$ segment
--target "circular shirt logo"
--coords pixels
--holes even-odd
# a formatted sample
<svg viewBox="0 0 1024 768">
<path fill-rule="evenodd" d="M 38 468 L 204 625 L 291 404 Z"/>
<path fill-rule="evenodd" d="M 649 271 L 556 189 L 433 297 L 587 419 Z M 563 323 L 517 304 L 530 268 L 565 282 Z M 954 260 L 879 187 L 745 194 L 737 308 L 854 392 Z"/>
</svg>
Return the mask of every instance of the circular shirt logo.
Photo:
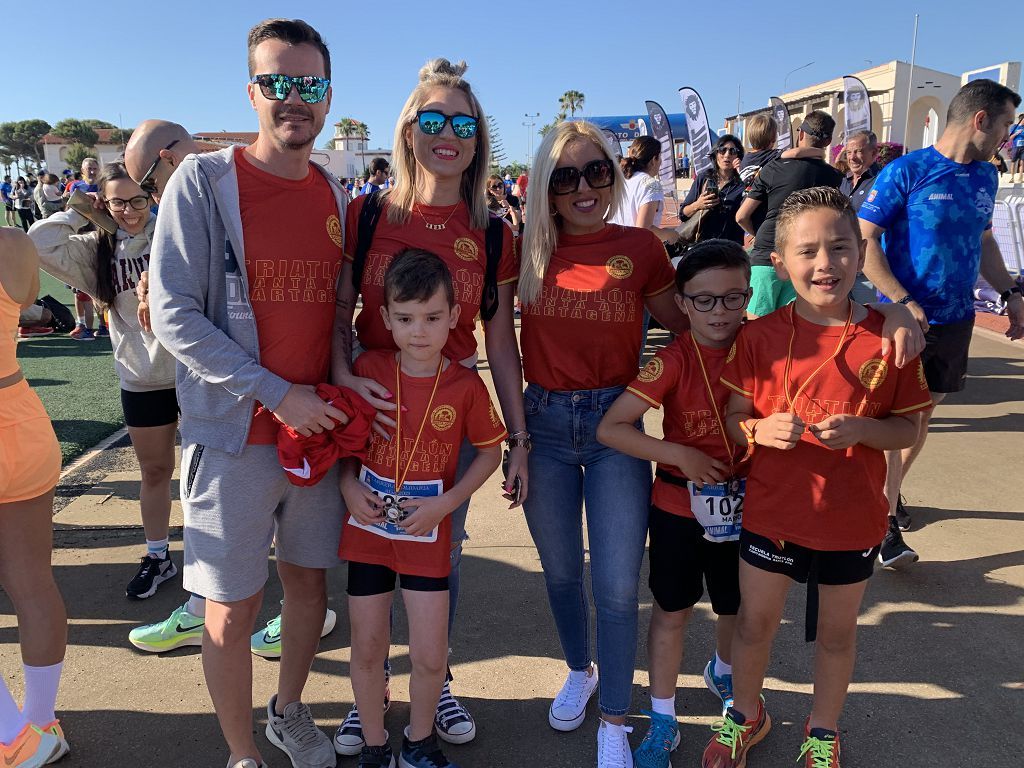
<svg viewBox="0 0 1024 768">
<path fill-rule="evenodd" d="M 339 248 L 343 248 L 343 240 L 341 223 L 336 215 L 331 215 L 327 218 L 326 225 L 327 232 L 331 239 Z"/>
<path fill-rule="evenodd" d="M 606 264 L 606 269 L 609 275 L 617 279 L 624 279 L 630 277 L 633 272 L 633 262 L 626 256 L 621 255 L 610 258 Z"/>
<path fill-rule="evenodd" d="M 431 415 L 431 424 L 433 428 L 439 431 L 445 431 L 449 429 L 454 425 L 456 418 L 456 411 L 451 405 L 441 405 L 434 409 Z"/>
<path fill-rule="evenodd" d="M 735 359 L 737 352 L 737 345 L 735 341 L 730 348 L 726 358 L 726 364 L 731 363 Z"/>
<path fill-rule="evenodd" d="M 458 237 L 454 243 L 454 251 L 457 257 L 462 260 L 471 262 L 477 260 L 479 250 L 475 241 L 470 238 L 464 237 Z"/>
<path fill-rule="evenodd" d="M 888 364 L 885 360 L 878 358 L 874 358 L 863 363 L 859 370 L 859 378 L 863 386 L 871 392 L 883 384 L 888 374 Z"/>
<path fill-rule="evenodd" d="M 659 379 L 664 371 L 664 365 L 662 360 L 657 357 L 653 357 L 638 375 L 638 380 L 642 382 L 650 383 Z"/>
</svg>

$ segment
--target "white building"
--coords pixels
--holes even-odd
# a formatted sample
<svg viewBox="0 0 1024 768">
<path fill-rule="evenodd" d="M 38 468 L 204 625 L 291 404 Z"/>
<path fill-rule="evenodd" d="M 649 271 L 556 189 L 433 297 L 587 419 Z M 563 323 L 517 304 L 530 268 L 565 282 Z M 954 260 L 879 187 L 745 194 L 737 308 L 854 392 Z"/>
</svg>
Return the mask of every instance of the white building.
<svg viewBox="0 0 1024 768">
<path fill-rule="evenodd" d="M 362 176 L 374 158 L 382 157 L 391 164 L 392 150 L 382 148 L 370 149 L 368 139 L 358 133 L 343 133 L 343 122 L 334 123 L 335 133 L 330 141 L 331 149 L 314 150 L 312 159 L 327 166 L 339 177 L 355 177 Z M 363 126 L 365 125 L 353 120 L 356 125 Z M 323 158 L 329 158 L 329 165 Z"/>
<path fill-rule="evenodd" d="M 59 173 L 69 166 L 65 159 L 67 151 L 73 143 L 64 138 L 48 134 L 42 138 L 44 163 L 48 170 L 55 173 Z M 123 156 L 124 144 L 111 142 L 111 134 L 114 129 L 101 129 L 95 129 L 98 139 L 94 148 L 94 155 L 102 166 L 108 163 L 120 160 Z"/>
</svg>

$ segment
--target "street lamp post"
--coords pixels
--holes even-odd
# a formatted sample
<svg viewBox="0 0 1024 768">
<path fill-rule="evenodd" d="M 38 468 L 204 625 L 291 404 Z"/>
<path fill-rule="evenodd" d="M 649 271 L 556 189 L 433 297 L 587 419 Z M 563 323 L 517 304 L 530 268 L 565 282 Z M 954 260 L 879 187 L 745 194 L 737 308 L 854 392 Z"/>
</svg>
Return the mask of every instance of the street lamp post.
<svg viewBox="0 0 1024 768">
<path fill-rule="evenodd" d="M 791 75 L 797 72 L 813 65 L 816 62 L 812 61 L 806 64 L 796 68 L 787 73 L 784 79 L 784 92 L 788 92 L 788 80 Z"/>
<path fill-rule="evenodd" d="M 538 112 L 534 114 L 524 113 L 524 117 L 528 119 L 522 122 L 523 126 L 528 128 L 528 152 L 526 164 L 529 167 L 532 160 L 532 145 L 534 132 L 533 130 L 536 124 L 536 118 L 540 118 L 540 113 Z"/>
</svg>

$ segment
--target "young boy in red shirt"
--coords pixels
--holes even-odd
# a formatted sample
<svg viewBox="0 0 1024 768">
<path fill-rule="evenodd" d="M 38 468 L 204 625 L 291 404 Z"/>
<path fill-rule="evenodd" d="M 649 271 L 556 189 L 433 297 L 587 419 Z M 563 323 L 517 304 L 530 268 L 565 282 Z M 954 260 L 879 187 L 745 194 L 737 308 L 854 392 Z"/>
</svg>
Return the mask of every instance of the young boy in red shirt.
<svg viewBox="0 0 1024 768">
<path fill-rule="evenodd" d="M 728 355 L 721 382 L 732 390 L 725 423 L 731 437 L 751 454 L 740 546 L 740 606 L 732 651 L 734 701 L 703 754 L 703 768 L 742 768 L 749 748 L 764 738 L 771 726 L 761 693 L 772 644 L 792 582 L 810 582 L 809 604 L 820 594 L 820 613 L 809 610 L 808 639 L 817 634 L 813 703 L 800 756 L 809 768 L 839 768 L 838 723 L 854 667 L 857 614 L 886 527 L 888 504 L 883 491 L 886 473 L 884 451 L 913 444 L 922 414 L 931 404 L 919 358 L 897 370 L 892 354 L 882 354 L 882 316 L 872 309 L 854 303 L 848 298 L 865 255 L 856 215 L 845 196 L 833 188 L 817 187 L 792 193 L 779 212 L 773 261 L 781 278 L 791 280 L 798 295 L 794 303 L 747 324 Z"/>
<path fill-rule="evenodd" d="M 750 297 L 750 264 L 744 249 L 729 240 L 705 240 L 689 251 L 677 268 L 675 301 L 689 318 L 691 328 L 657 353 L 606 413 L 596 434 L 601 442 L 631 456 L 658 462 L 652 497 L 649 525 L 650 588 L 654 598 L 648 638 L 651 700 L 650 727 L 642 745 L 633 753 L 637 767 L 666 768 L 680 739 L 675 708 L 676 685 L 683 654 L 685 631 L 695 604 L 703 597 L 705 581 L 717 619 L 716 655 L 704 668 L 706 686 L 726 704 L 732 699 L 731 644 L 740 597 L 738 577 L 739 548 L 745 468 L 737 465 L 742 453 L 727 435 L 723 421 L 731 392 L 718 380 L 739 329 Z M 648 410 L 664 406 L 663 439 L 648 436 L 635 426 Z"/>
<path fill-rule="evenodd" d="M 365 462 L 349 461 L 342 468 L 341 490 L 348 508 L 339 553 L 349 564 L 348 588 L 352 639 L 351 677 L 365 741 L 358 766 L 393 768 L 395 761 L 383 723 L 385 687 L 384 667 L 390 643 L 390 615 L 395 582 L 399 579 L 409 621 L 412 695 L 410 721 L 402 743 L 401 764 L 409 768 L 443 768 L 450 765 L 439 748 L 434 731 L 434 716 L 447 670 L 448 575 L 450 568 L 450 513 L 484 483 L 500 463 L 500 445 L 507 433 L 478 374 L 441 354 L 459 316 L 450 271 L 437 255 L 411 248 L 393 258 L 384 278 L 384 305 L 380 311 L 400 351 L 378 350 L 365 352 L 355 360 L 354 373 L 393 387 L 398 424 L 390 441 L 374 433 Z M 455 483 L 459 449 L 466 437 L 479 451 L 463 478 Z"/>
</svg>

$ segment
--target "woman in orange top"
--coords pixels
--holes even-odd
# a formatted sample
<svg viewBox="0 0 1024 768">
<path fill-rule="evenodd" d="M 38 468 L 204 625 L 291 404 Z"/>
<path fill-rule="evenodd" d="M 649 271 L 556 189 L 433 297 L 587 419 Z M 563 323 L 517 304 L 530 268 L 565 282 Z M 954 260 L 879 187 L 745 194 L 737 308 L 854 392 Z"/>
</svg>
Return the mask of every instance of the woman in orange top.
<svg viewBox="0 0 1024 768">
<path fill-rule="evenodd" d="M 662 242 L 651 230 L 606 223 L 614 214 L 626 182 L 600 130 L 585 122 L 562 122 L 548 133 L 537 152 L 527 212 L 519 289 L 521 301 L 526 423 L 533 442 L 529 465 L 533 489 L 525 504 L 526 517 L 541 558 L 551 606 L 569 672 L 550 709 L 549 724 L 557 730 L 571 731 L 583 722 L 587 702 L 597 688 L 597 671 L 592 663 L 584 573 L 583 507 L 587 516 L 592 583 L 597 622 L 601 722 L 598 731 L 598 768 L 633 764 L 624 723 L 630 704 L 637 636 L 638 582 L 646 542 L 651 475 L 650 464 L 600 444 L 595 434 L 602 415 L 637 374 L 645 308 L 667 329 L 680 332 L 689 326 L 674 299 L 674 273 Z"/>
<path fill-rule="evenodd" d="M 1 229 L 0 234 L 0 585 L 11 599 L 17 616 L 26 689 L 24 707 L 19 710 L 5 684 L 0 683 L 0 757 L 6 766 L 37 766 L 65 754 L 69 749 L 53 711 L 66 647 L 67 619 L 63 601 L 54 579 L 51 566 L 53 497 L 61 466 L 61 453 L 53 428 L 40 400 L 26 382 L 16 360 L 16 335 L 20 308 L 33 304 L 39 289 L 39 258 L 29 237 L 13 229 Z"/>
</svg>

